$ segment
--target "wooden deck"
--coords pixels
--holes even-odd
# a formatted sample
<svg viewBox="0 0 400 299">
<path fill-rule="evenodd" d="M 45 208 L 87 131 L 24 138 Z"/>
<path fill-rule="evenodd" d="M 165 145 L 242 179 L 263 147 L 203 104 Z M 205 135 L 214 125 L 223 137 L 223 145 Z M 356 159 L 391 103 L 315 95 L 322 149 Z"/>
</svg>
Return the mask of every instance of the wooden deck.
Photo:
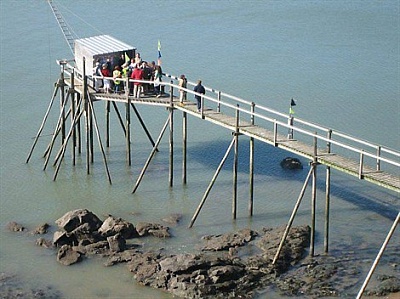
<svg viewBox="0 0 400 299">
<path fill-rule="evenodd" d="M 316 158 L 318 163 L 325 165 L 337 170 L 365 180 L 393 191 L 400 192 L 400 177 L 393 174 L 382 171 L 378 171 L 371 167 L 364 165 L 360 176 L 360 162 L 353 159 L 350 159 L 332 152 L 328 154 L 325 149 L 318 149 Z M 216 111 L 208 108 L 198 113 L 196 103 L 192 101 L 186 101 L 182 103 L 175 97 L 171 100 L 169 95 L 167 94 L 159 98 L 151 95 L 144 96 L 139 99 L 129 97 L 132 103 L 139 104 L 163 106 L 167 107 L 171 106 L 176 109 L 233 131 L 236 131 L 236 118 Z M 245 135 L 303 157 L 312 160 L 314 159 L 314 145 L 295 140 L 288 139 L 286 135 L 279 134 L 275 136 L 273 131 L 241 120 L 238 129 L 239 133 Z M 127 95 L 107 94 L 89 92 L 93 101 L 106 101 L 127 102 Z"/>
</svg>

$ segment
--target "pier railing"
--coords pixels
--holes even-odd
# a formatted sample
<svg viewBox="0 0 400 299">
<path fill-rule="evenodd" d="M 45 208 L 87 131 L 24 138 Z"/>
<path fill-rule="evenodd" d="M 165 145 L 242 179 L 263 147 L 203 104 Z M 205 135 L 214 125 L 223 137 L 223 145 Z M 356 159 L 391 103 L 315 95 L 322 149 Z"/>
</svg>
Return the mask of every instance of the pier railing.
<svg viewBox="0 0 400 299">
<path fill-rule="evenodd" d="M 267 128 L 274 132 L 274 140 L 282 139 L 282 136 L 287 136 L 285 141 L 297 140 L 313 144 L 317 150 L 317 155 L 327 155 L 336 153 L 359 161 L 359 176 L 361 177 L 366 165 L 372 167 L 378 172 L 382 170 L 385 164 L 385 170 L 395 174 L 399 173 L 400 163 L 400 152 L 385 146 L 364 140 L 339 131 L 286 114 L 258 104 L 252 101 L 248 101 L 218 90 L 205 86 L 206 94 L 202 95 L 203 109 L 210 109 L 228 115 L 239 117 L 239 126 L 252 125 Z M 188 96 L 200 95 L 193 91 L 193 87 L 197 84 L 188 80 L 186 89 L 178 86 L 178 77 L 170 74 L 164 74 L 163 81 L 159 83 L 165 89 L 169 89 L 170 95 L 178 94 L 180 89 L 186 91 Z M 67 62 L 61 67 L 65 78 L 69 78 L 74 71 L 75 80 L 82 80 L 84 75 Z M 120 81 L 129 82 L 154 83 L 150 81 L 140 80 L 134 80 L 127 78 L 121 78 Z M 95 79 L 107 79 L 114 80 L 111 77 L 107 78 L 87 75 L 92 82 Z"/>
</svg>

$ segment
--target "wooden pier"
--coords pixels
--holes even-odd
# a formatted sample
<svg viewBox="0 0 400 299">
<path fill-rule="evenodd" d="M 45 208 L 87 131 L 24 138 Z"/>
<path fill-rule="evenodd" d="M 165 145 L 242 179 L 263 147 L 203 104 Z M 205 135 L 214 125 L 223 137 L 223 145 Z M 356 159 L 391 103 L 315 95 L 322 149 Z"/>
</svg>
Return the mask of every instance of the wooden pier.
<svg viewBox="0 0 400 299">
<path fill-rule="evenodd" d="M 47 110 L 27 158 L 28 163 L 52 109 L 57 93 L 60 97 L 60 108 L 58 120 L 50 141 L 43 155 L 45 159 L 43 170 L 47 168 L 56 140 L 61 138 L 61 146 L 55 155 L 53 165 L 55 169 L 53 180 L 57 178 L 68 144 L 72 144 L 72 164 L 76 164 L 76 155 L 86 151 L 86 168 L 89 175 L 94 158 L 94 140 L 95 134 L 101 150 L 108 181 L 112 183 L 111 177 L 94 107 L 96 102 L 106 102 L 105 146 L 110 147 L 110 113 L 113 106 L 125 135 L 127 164 L 131 166 L 131 109 L 135 113 L 153 147 L 145 164 L 133 187 L 132 193 L 136 192 L 167 128 L 169 125 L 169 186 L 173 187 L 174 147 L 174 111 L 182 112 L 183 125 L 182 130 L 183 151 L 182 168 L 182 183 L 187 184 L 187 120 L 189 115 L 227 129 L 233 137 L 192 218 L 189 227 L 193 226 L 231 150 L 234 150 L 232 204 L 232 218 L 236 220 L 237 194 L 238 147 L 239 137 L 246 136 L 249 140 L 249 215 L 253 216 L 254 141 L 257 140 L 310 160 L 310 168 L 280 242 L 273 263 L 277 260 L 302 200 L 309 181 L 312 180 L 311 189 L 311 223 L 310 256 L 314 256 L 317 166 L 322 165 L 326 167 L 324 241 L 324 253 L 328 252 L 329 242 L 330 185 L 331 168 L 391 190 L 400 193 L 400 152 L 381 145 L 375 144 L 326 127 L 297 118 L 231 95 L 206 87 L 206 95 L 197 94 L 192 90 L 195 83 L 188 81 L 188 88 L 179 88 L 176 76 L 165 74 L 161 84 L 166 92 L 163 97 L 147 95 L 137 99 L 127 93 L 117 94 L 96 93 L 92 87 L 94 80 L 105 79 L 86 74 L 85 68 L 93 66 L 95 56 L 104 58 L 106 53 L 135 53 L 136 49 L 107 36 L 99 37 L 102 42 L 96 42 L 97 38 L 80 40 L 78 46 L 62 16 L 52 1 L 48 0 L 50 6 L 74 56 L 74 61 L 58 60 L 61 71 Z M 168 116 L 158 138 L 154 141 L 135 105 L 152 105 L 165 107 L 168 111 Z M 384 250 L 399 222 L 400 211 L 357 297 L 360 298 Z M 178 96 L 180 91 L 187 92 L 187 98 L 191 98 L 195 95 L 201 95 L 201 111 L 197 110 L 196 102 L 188 100 L 181 102 Z M 116 103 L 125 103 L 125 118 L 121 115 Z M 147 81 L 137 81 L 126 78 L 122 80 L 126 87 L 132 82 L 151 83 Z M 83 129 L 86 136 L 85 150 L 83 150 Z M 81 124 L 81 118 L 85 119 L 84 128 Z M 80 64 L 78 69 L 73 63 Z"/>
<path fill-rule="evenodd" d="M 182 112 L 183 127 L 182 132 L 183 148 L 182 181 L 186 185 L 187 123 L 188 114 L 226 129 L 233 135 L 232 140 L 201 200 L 191 220 L 189 227 L 193 226 L 231 150 L 234 150 L 232 205 L 232 218 L 236 220 L 238 147 L 239 137 L 246 136 L 250 141 L 249 170 L 249 215 L 253 216 L 254 141 L 257 140 L 310 160 L 310 168 L 290 218 L 273 262 L 278 259 L 280 252 L 304 195 L 308 182 L 312 179 L 310 256 L 314 256 L 316 195 L 316 168 L 320 165 L 326 166 L 325 215 L 325 224 L 324 251 L 328 253 L 329 243 L 329 217 L 331 168 L 391 190 L 400 193 L 400 152 L 392 149 L 350 136 L 344 133 L 288 115 L 207 87 L 205 95 L 201 95 L 201 109 L 198 111 L 196 102 L 189 100 L 179 101 L 179 91 L 187 92 L 187 98 L 192 98 L 196 94 L 192 89 L 195 83 L 188 81 L 188 88 L 180 88 L 177 82 L 178 78 L 165 73 L 162 84 L 165 91 L 164 96 L 145 95 L 138 99 L 124 92 L 120 94 L 95 92 L 92 86 L 93 80 L 104 78 L 89 76 L 80 72 L 67 61 L 58 61 L 61 67 L 60 77 L 57 83 L 47 111 L 35 139 L 26 161 L 28 163 L 45 124 L 58 92 L 60 96 L 60 109 L 58 121 L 50 142 L 44 154 L 46 169 L 57 138 L 61 138 L 61 145 L 54 159 L 55 172 L 53 177 L 55 181 L 60 168 L 69 142 L 72 142 L 72 158 L 74 166 L 76 153 L 82 154 L 82 135 L 81 117 L 85 117 L 86 149 L 86 166 L 88 175 L 94 155 L 94 136 L 96 135 L 101 151 L 108 180 L 112 182 L 94 108 L 96 102 L 106 102 L 106 148 L 109 146 L 111 104 L 113 106 L 125 135 L 127 164 L 131 166 L 131 139 L 130 135 L 131 117 L 131 109 L 135 113 L 144 129 L 153 147 L 145 164 L 133 187 L 132 193 L 136 192 L 152 159 L 157 151 L 165 131 L 169 126 L 169 186 L 173 187 L 174 127 L 174 111 Z M 151 105 L 165 107 L 168 111 L 167 119 L 156 141 L 151 137 L 135 105 Z M 115 104 L 119 102 L 125 104 L 125 120 Z M 122 80 L 127 87 L 132 82 L 151 83 L 148 81 L 137 81 L 127 78 Z"/>
</svg>

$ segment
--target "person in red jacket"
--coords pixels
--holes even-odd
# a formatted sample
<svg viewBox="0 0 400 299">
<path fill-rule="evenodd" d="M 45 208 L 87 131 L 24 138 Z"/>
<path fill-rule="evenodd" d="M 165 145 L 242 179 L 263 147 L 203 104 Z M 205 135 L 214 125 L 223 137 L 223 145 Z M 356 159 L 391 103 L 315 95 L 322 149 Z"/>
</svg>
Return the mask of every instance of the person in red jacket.
<svg viewBox="0 0 400 299">
<path fill-rule="evenodd" d="M 103 84 L 104 91 L 105 93 L 109 93 L 111 89 L 111 85 L 110 78 L 106 79 L 104 79 L 104 86 Z M 102 67 L 101 73 L 103 77 L 111 77 L 111 74 L 107 67 L 107 64 L 103 64 Z"/>
<path fill-rule="evenodd" d="M 131 75 L 131 79 L 138 80 L 143 80 L 143 71 L 139 66 L 138 64 L 135 64 L 134 68 Z M 141 83 L 139 82 L 134 82 L 134 87 L 133 94 L 134 98 L 138 99 L 140 98 L 141 88 Z"/>
</svg>

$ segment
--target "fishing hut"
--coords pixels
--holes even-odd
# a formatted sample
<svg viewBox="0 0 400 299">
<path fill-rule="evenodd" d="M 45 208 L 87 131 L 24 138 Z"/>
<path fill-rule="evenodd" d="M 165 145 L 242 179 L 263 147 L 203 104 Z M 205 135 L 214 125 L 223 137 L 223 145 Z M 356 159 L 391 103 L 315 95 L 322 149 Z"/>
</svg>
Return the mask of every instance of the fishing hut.
<svg viewBox="0 0 400 299">
<path fill-rule="evenodd" d="M 87 72 L 92 70 L 98 61 L 101 65 L 108 62 L 112 65 L 116 65 L 120 59 L 127 60 L 125 59 L 135 57 L 136 48 L 118 40 L 108 35 L 101 35 L 97 36 L 74 40 L 74 58 L 77 69 L 83 72 L 83 68 L 84 66 Z"/>
</svg>

